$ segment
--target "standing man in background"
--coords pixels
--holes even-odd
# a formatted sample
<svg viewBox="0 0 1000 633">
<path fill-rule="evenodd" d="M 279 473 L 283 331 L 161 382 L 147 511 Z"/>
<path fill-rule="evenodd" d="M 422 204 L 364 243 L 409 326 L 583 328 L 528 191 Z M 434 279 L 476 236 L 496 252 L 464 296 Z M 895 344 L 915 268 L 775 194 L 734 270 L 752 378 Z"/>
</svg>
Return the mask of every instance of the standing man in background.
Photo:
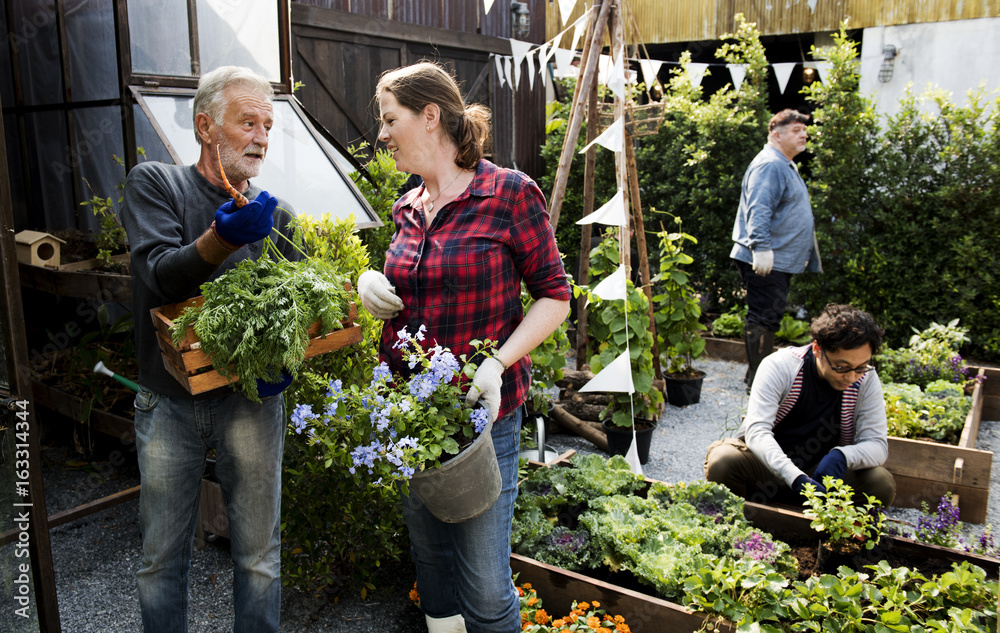
<svg viewBox="0 0 1000 633">
<path fill-rule="evenodd" d="M 730 255 L 736 262 L 746 294 L 748 310 L 745 327 L 745 341 L 748 363 L 745 380 L 748 394 L 760 361 L 773 351 L 774 337 L 786 308 L 791 275 L 805 271 L 823 272 L 815 236 L 813 215 L 806 186 L 792 159 L 806 149 L 808 115 L 786 108 L 770 119 L 768 142 L 747 168 L 742 183 L 740 203 L 734 226 L 732 239 L 735 243 Z"/>
</svg>

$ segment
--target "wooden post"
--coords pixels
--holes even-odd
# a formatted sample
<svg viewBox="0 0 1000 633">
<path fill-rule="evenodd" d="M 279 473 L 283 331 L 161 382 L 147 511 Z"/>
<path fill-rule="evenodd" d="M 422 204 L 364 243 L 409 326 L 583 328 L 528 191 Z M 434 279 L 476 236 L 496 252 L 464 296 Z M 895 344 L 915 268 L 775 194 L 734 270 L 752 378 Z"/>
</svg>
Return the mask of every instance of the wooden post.
<svg viewBox="0 0 1000 633">
<path fill-rule="evenodd" d="M 648 314 L 650 321 L 650 330 L 653 336 L 653 345 L 652 349 L 654 374 L 657 379 L 663 378 L 659 355 L 655 318 L 655 313 L 652 297 L 651 275 L 640 196 L 636 161 L 631 134 L 627 125 L 624 133 L 625 141 L 625 149 L 631 195 L 633 225 L 635 230 L 641 278 L 644 292 L 648 301 Z"/>
<path fill-rule="evenodd" d="M 598 61 L 604 29 L 608 21 L 612 0 L 602 0 L 602 6 L 593 28 L 587 57 L 583 60 L 580 83 L 574 95 L 574 99 L 556 175 L 556 179 L 550 199 L 550 222 L 554 230 L 557 226 L 562 204 L 565 196 L 565 189 L 573 156 L 575 152 L 582 120 L 583 100 L 590 92 L 590 84 L 596 81 Z"/>
<path fill-rule="evenodd" d="M 576 352 L 576 368 L 582 368 L 587 361 L 588 337 L 588 328 L 586 306 L 588 298 L 584 295 L 577 299 Z M 594 195 L 596 172 L 596 146 L 591 146 L 585 156 L 584 196 L 582 218 L 594 211 Z M 580 256 L 578 264 L 577 283 L 585 286 L 589 281 L 589 254 L 593 234 L 592 225 L 588 223 L 581 226 Z M 599 118 L 597 82 L 592 82 L 587 102 L 587 143 L 589 144 L 598 136 Z"/>
</svg>

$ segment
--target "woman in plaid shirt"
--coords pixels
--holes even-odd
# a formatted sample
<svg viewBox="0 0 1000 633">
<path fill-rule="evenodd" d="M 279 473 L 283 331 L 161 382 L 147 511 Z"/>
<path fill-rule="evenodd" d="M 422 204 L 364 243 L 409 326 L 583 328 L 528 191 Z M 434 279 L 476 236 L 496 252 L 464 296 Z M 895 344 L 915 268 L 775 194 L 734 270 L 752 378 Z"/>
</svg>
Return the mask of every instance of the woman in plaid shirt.
<svg viewBox="0 0 1000 633">
<path fill-rule="evenodd" d="M 503 481 L 500 497 L 486 513 L 462 523 L 445 523 L 435 518 L 412 493 L 403 500 L 422 606 L 430 633 L 474 632 L 513 633 L 520 630 L 519 600 L 510 576 L 510 535 L 516 489 L 521 410 L 530 382 L 530 352 L 566 319 L 571 295 L 541 191 L 525 174 L 496 166 L 483 157 L 489 137 L 489 110 L 479 105 L 466 106 L 454 79 L 436 63 L 422 63 L 388 72 L 381 77 L 376 90 L 382 120 L 379 138 L 392 152 L 399 170 L 422 176 L 423 184 L 400 197 L 393 209 L 394 234 L 383 273 L 367 270 L 359 280 L 359 295 L 365 309 L 385 321 L 380 352 L 394 374 L 406 375 L 407 366 L 392 345 L 402 327 L 413 333 L 425 325 L 427 340 L 472 358 L 476 351 L 469 343 L 475 339 L 497 341 L 497 354 L 481 360 L 466 402 L 485 404 L 494 423 L 492 434 Z M 522 279 L 536 302 L 524 315 L 520 295 Z"/>
</svg>

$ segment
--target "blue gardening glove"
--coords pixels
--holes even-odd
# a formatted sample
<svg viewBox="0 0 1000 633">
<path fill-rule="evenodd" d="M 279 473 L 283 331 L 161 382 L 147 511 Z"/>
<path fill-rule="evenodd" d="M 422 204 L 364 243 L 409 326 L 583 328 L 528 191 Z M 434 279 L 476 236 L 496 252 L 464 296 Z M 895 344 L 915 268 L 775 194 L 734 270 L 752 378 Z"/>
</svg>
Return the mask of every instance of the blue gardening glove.
<svg viewBox="0 0 1000 633">
<path fill-rule="evenodd" d="M 257 388 L 259 397 L 262 398 L 274 396 L 279 394 L 291 384 L 292 380 L 292 375 L 286 370 L 282 368 L 281 375 L 281 381 L 274 383 L 268 382 L 260 378 L 257 379 Z"/>
<path fill-rule="evenodd" d="M 839 480 L 843 480 L 847 470 L 846 463 L 846 458 L 840 450 L 832 449 L 827 455 L 823 457 L 814 471 L 813 478 L 820 481 L 827 475 Z"/>
<path fill-rule="evenodd" d="M 792 485 L 792 488 L 797 494 L 802 495 L 806 484 L 811 484 L 815 486 L 817 492 L 825 493 L 826 489 L 822 484 L 805 474 L 802 474 L 795 479 Z"/>
<path fill-rule="evenodd" d="M 467 393 L 466 402 L 470 407 L 481 399 L 489 414 L 489 419 L 492 423 L 497 419 L 501 398 L 502 374 L 505 368 L 501 362 L 493 356 L 483 361 L 479 366 L 474 375 L 472 385 Z"/>
<path fill-rule="evenodd" d="M 236 246 L 240 246 L 261 240 L 269 235 L 273 227 L 273 213 L 277 205 L 277 199 L 271 196 L 266 191 L 262 191 L 257 198 L 239 209 L 232 200 L 221 205 L 215 214 L 215 229 L 221 239 Z"/>
</svg>

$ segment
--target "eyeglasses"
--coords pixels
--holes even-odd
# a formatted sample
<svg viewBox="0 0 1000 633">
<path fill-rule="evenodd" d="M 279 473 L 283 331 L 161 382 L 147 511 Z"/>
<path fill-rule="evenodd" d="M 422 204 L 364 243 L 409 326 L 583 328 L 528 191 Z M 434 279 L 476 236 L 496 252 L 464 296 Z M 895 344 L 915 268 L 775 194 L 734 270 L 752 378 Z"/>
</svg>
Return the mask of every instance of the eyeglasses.
<svg viewBox="0 0 1000 633">
<path fill-rule="evenodd" d="M 831 370 L 838 374 L 847 374 L 853 372 L 862 375 L 874 369 L 874 366 L 867 364 L 854 368 L 855 367 L 846 367 L 832 364 L 826 353 L 825 349 L 821 348 L 821 352 L 828 365 L 829 365 Z"/>
</svg>

